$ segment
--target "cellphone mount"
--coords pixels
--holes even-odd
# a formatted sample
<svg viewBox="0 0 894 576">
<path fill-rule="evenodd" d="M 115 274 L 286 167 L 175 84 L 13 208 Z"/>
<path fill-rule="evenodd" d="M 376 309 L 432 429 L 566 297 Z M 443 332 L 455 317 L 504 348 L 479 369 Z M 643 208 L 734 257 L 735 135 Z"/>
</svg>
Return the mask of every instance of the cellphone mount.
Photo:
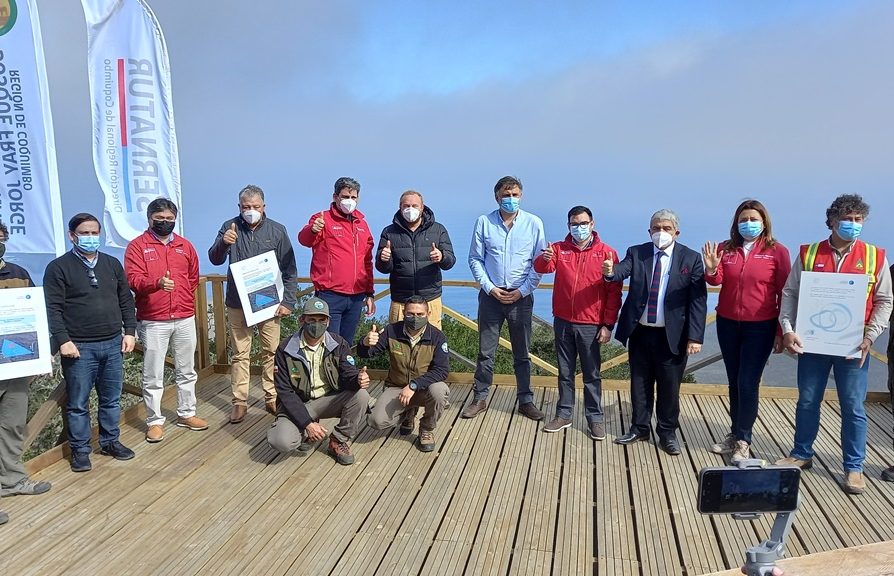
<svg viewBox="0 0 894 576">
<path fill-rule="evenodd" d="M 785 542 L 793 524 L 796 511 L 777 513 L 771 531 L 770 537 L 759 545 L 748 548 L 745 553 L 745 563 L 743 569 L 746 576 L 770 576 L 776 566 L 776 561 L 785 557 Z M 765 468 L 767 464 L 766 460 L 754 459 L 748 459 L 736 463 L 740 469 L 746 469 Z M 761 517 L 760 513 L 738 513 L 731 516 L 737 520 L 751 520 Z"/>
</svg>

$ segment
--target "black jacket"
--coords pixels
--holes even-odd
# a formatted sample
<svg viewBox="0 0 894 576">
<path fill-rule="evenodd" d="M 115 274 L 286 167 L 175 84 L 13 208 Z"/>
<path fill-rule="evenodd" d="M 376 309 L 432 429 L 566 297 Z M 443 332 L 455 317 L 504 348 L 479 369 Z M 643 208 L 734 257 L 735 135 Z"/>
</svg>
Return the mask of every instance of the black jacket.
<svg viewBox="0 0 894 576">
<path fill-rule="evenodd" d="M 408 228 L 399 210 L 395 215 L 392 224 L 386 227 L 382 232 L 376 254 L 375 267 L 379 272 L 390 274 L 391 299 L 396 302 L 404 302 L 413 295 L 421 295 L 427 302 L 442 296 L 442 270 L 448 270 L 454 266 L 456 260 L 449 236 L 444 226 L 435 221 L 433 212 L 426 206 L 423 210 L 421 225 L 412 233 Z M 430 258 L 433 242 L 442 253 L 442 261 L 436 265 Z M 387 262 L 381 260 L 382 251 L 388 241 L 391 242 L 392 258 Z"/>
</svg>

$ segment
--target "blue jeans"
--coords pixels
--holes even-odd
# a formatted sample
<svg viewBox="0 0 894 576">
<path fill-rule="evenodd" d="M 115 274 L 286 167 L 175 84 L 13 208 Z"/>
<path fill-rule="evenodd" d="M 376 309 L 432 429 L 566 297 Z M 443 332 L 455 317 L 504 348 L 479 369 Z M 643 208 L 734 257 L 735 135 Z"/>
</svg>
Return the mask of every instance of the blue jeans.
<svg viewBox="0 0 894 576">
<path fill-rule="evenodd" d="M 474 402 L 486 399 L 493 380 L 494 356 L 498 347 L 501 328 L 504 321 L 508 324 L 509 338 L 514 359 L 513 368 L 517 385 L 517 400 L 519 405 L 533 402 L 530 376 L 531 372 L 529 352 L 532 331 L 533 295 L 523 297 L 511 304 L 502 304 L 492 296 L 480 290 L 478 296 L 479 349 L 474 387 Z"/>
<path fill-rule="evenodd" d="M 760 379 L 772 349 L 779 321 L 774 318 L 766 321 L 736 321 L 718 316 L 716 320 L 717 336 L 728 378 L 731 422 L 731 432 L 736 438 L 751 444 L 752 440 L 752 429 L 758 413 Z"/>
<path fill-rule="evenodd" d="M 818 433 L 820 418 L 820 409 L 830 370 L 834 372 L 842 419 L 841 432 L 841 442 L 843 453 L 843 467 L 846 472 L 861 472 L 865 455 L 867 432 L 867 422 L 864 406 L 868 382 L 869 357 L 860 369 L 860 359 L 847 359 L 835 356 L 804 353 L 799 356 L 797 376 L 799 394 L 796 413 L 794 447 L 790 456 L 801 459 L 809 459 L 814 456 L 813 443 Z"/>
<path fill-rule="evenodd" d="M 600 325 L 573 323 L 557 317 L 554 320 L 554 329 L 557 357 L 559 398 L 556 408 L 556 416 L 571 421 L 575 398 L 575 389 L 574 382 L 578 356 L 580 359 L 584 389 L 584 410 L 588 424 L 603 422 L 604 418 L 601 400 L 602 392 L 601 363 L 601 348 L 598 338 L 600 329 Z"/>
<path fill-rule="evenodd" d="M 329 305 L 330 317 L 329 331 L 340 335 L 351 345 L 355 344 L 354 339 L 356 330 L 359 325 L 364 306 L 364 302 L 367 296 L 365 294 L 345 295 L 330 291 L 317 291 L 315 295 L 323 300 Z"/>
<path fill-rule="evenodd" d="M 120 403 L 124 373 L 123 368 L 122 335 L 111 339 L 97 342 L 74 342 L 80 354 L 79 358 L 61 358 L 61 365 L 66 384 L 68 398 L 66 407 L 69 443 L 72 453 L 90 453 L 91 428 L 89 406 L 90 391 L 95 387 L 98 399 L 99 440 L 101 447 L 119 439 Z"/>
</svg>

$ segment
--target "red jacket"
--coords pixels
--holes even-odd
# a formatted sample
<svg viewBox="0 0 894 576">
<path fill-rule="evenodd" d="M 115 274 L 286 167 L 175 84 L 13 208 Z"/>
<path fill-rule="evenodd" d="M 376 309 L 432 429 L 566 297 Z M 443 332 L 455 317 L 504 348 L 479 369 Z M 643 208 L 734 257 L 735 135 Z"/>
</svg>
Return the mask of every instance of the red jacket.
<svg viewBox="0 0 894 576">
<path fill-rule="evenodd" d="M 619 263 L 616 251 L 601 241 L 595 232 L 590 246 L 582 249 L 577 247 L 569 234 L 564 241 L 551 244 L 554 254 L 548 262 L 541 253 L 534 261 L 533 266 L 537 273 L 556 273 L 553 291 L 553 315 L 572 323 L 604 325 L 611 328 L 616 324 L 621 304 L 622 283 L 609 282 L 603 281 L 602 270 L 603 261 L 610 258 L 614 263 Z"/>
<path fill-rule="evenodd" d="M 789 252 L 785 246 L 778 242 L 768 248 L 762 239 L 756 241 L 746 260 L 743 247 L 730 251 L 723 249 L 725 243 L 718 246 L 718 253 L 722 256 L 714 275 L 704 274 L 707 284 L 714 286 L 722 285 L 716 310 L 718 315 L 724 318 L 737 321 L 764 321 L 779 317 L 782 291 L 791 269 L 791 263 Z"/>
<path fill-rule="evenodd" d="M 165 246 L 151 231 L 147 230 L 129 243 L 125 252 L 125 272 L 130 286 L 135 295 L 136 314 L 137 320 L 152 320 L 156 321 L 187 318 L 195 315 L 195 292 L 199 282 L 199 263 L 195 249 L 189 241 L 175 234 L 171 234 L 171 240 Z M 170 271 L 170 276 L 176 285 L 171 293 L 158 287 L 158 280 Z"/>
<path fill-rule="evenodd" d="M 332 203 L 328 211 L 323 212 L 325 226 L 317 235 L 312 232 L 313 221 L 319 216 L 319 212 L 312 214 L 307 225 L 298 233 L 298 240 L 300 244 L 312 249 L 312 256 L 310 274 L 313 285 L 317 291 L 331 291 L 346 295 L 366 294 L 370 296 L 374 294 L 372 253 L 374 242 L 370 231 L 362 213 L 356 209 L 350 216 L 343 215 Z"/>
</svg>

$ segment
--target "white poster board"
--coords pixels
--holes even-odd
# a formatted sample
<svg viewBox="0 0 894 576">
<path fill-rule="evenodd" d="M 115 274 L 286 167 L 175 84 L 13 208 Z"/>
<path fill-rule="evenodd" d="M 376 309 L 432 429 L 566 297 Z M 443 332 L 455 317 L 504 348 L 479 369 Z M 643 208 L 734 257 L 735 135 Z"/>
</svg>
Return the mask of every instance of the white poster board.
<svg viewBox="0 0 894 576">
<path fill-rule="evenodd" d="M 798 300 L 797 318 L 795 330 L 801 338 L 805 352 L 853 358 L 861 356 L 858 348 L 864 338 L 864 322 L 869 275 L 863 274 L 813 272 L 802 272 Z"/>
<path fill-rule="evenodd" d="M 0 373 L 4 380 L 49 373 L 52 371 L 48 323 L 43 288 L 12 288 L 0 290 Z"/>
<path fill-rule="evenodd" d="M 230 269 L 241 302 L 247 325 L 251 326 L 274 317 L 279 305 L 283 301 L 284 289 L 281 271 L 274 251 L 268 251 L 257 256 L 231 264 Z"/>
</svg>

